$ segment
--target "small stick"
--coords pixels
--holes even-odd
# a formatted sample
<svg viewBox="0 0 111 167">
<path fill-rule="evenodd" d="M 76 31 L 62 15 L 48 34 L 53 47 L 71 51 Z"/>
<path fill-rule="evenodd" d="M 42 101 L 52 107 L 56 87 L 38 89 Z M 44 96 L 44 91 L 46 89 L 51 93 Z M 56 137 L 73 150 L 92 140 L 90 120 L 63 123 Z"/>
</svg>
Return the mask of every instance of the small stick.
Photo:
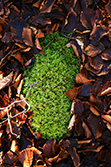
<svg viewBox="0 0 111 167">
<path fill-rule="evenodd" d="M 0 125 L 8 121 L 9 126 L 11 134 L 17 135 L 12 132 L 11 122 L 10 124 L 10 119 L 17 117 L 19 115 L 23 114 L 28 111 L 30 110 L 30 106 L 26 101 L 26 99 L 30 92 L 32 87 L 34 87 L 37 83 L 38 82 L 35 83 L 30 85 L 29 89 L 24 99 L 17 101 L 15 101 L 9 105 L 5 107 L 0 108 L 0 110 L 7 110 L 7 116 L 8 118 L 1 122 Z M 10 112 L 8 110 L 9 108 L 12 109 L 12 107 L 14 104 L 22 102 L 23 101 L 27 104 L 28 108 L 27 110 L 25 109 L 21 112 L 15 115 L 10 117 L 8 112 Z"/>
</svg>

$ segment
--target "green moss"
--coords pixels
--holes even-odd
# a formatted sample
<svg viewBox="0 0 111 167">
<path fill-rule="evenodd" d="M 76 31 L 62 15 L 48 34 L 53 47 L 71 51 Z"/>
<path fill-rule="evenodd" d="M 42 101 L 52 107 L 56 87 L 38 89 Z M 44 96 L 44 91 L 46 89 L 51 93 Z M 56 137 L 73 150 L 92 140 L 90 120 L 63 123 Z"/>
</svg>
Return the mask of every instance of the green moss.
<svg viewBox="0 0 111 167">
<path fill-rule="evenodd" d="M 73 52 L 72 48 L 68 48 L 64 45 L 69 41 L 65 38 L 60 36 L 58 32 L 54 32 L 52 35 L 48 35 L 40 40 L 41 45 L 44 51 L 44 54 L 40 55 L 40 54 L 35 55 L 36 60 L 34 65 L 32 69 L 28 69 L 24 72 L 26 73 L 25 82 L 23 89 L 23 93 L 26 94 L 29 88 L 30 84 L 35 83 L 33 82 L 38 82 L 33 89 L 32 87 L 30 94 L 27 98 L 28 103 L 31 105 L 31 110 L 33 111 L 32 124 L 35 132 L 39 130 L 42 134 L 42 137 L 45 138 L 50 139 L 54 138 L 59 139 L 67 132 L 67 128 L 70 117 L 70 112 L 71 102 L 68 98 L 64 93 L 66 91 L 71 88 L 75 87 L 75 77 L 76 75 L 79 71 L 80 62 L 76 57 Z"/>
</svg>

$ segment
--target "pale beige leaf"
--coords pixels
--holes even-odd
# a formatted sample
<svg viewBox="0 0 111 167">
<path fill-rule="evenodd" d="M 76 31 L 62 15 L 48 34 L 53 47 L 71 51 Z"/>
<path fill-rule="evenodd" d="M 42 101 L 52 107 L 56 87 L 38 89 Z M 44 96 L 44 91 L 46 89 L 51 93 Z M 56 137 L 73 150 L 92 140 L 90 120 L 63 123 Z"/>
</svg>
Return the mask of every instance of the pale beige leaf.
<svg viewBox="0 0 111 167">
<path fill-rule="evenodd" d="M 8 86 L 8 85 L 12 80 L 13 72 L 11 72 L 8 76 L 4 77 L 1 81 L 0 79 L 0 90 L 7 86 Z"/>
</svg>

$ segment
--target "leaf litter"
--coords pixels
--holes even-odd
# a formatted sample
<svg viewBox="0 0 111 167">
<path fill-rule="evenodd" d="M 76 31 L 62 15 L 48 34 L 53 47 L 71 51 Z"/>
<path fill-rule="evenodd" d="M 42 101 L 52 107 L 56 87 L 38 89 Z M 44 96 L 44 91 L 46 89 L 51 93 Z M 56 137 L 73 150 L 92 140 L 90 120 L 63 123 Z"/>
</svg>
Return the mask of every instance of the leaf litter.
<svg viewBox="0 0 111 167">
<path fill-rule="evenodd" d="M 7 166 L 28 167 L 45 166 L 50 167 L 54 166 L 61 167 L 70 167 L 74 166 L 77 167 L 81 166 L 85 167 L 98 166 L 111 166 L 111 132 L 111 6 L 111 0 L 81 0 L 65 0 L 61 1 L 49 0 L 32 0 L 8 1 L 0 1 L 0 81 L 0 157 L 0 165 L 3 167 Z M 64 93 L 72 100 L 72 104 L 71 111 L 72 117 L 69 123 L 68 129 L 68 133 L 63 136 L 59 142 L 54 139 L 46 141 L 41 137 L 42 135 L 38 132 L 33 133 L 30 119 L 33 113 L 27 109 L 27 103 L 21 92 L 24 77 L 22 74 L 25 67 L 31 68 L 34 62 L 33 54 L 42 53 L 43 51 L 38 40 L 48 34 L 50 34 L 58 30 L 66 36 L 72 31 L 76 32 L 69 37 L 69 41 L 76 55 L 81 61 L 80 73 L 76 77 L 76 87 Z"/>
</svg>

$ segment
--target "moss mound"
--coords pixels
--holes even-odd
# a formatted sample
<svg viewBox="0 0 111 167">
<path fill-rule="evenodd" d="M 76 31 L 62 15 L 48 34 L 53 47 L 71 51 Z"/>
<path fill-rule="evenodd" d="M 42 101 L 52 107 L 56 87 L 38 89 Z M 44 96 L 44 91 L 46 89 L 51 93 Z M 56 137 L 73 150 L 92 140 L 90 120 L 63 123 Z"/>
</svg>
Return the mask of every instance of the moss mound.
<svg viewBox="0 0 111 167">
<path fill-rule="evenodd" d="M 26 69 L 25 73 L 26 73 L 25 81 L 23 89 L 23 94 L 26 94 L 29 88 L 30 84 L 37 82 L 37 84 L 32 88 L 30 93 L 28 97 L 27 96 L 27 101 L 31 106 L 31 110 L 33 111 L 32 124 L 34 129 L 32 130 L 37 131 L 39 130 L 42 134 L 42 137 L 45 138 L 50 139 L 54 138 L 59 139 L 67 132 L 67 128 L 70 117 L 70 112 L 71 102 L 69 98 L 63 93 L 66 91 L 71 88 L 75 87 L 75 77 L 78 72 L 79 72 L 80 62 L 76 57 L 73 52 L 72 48 L 68 48 L 64 45 L 69 41 L 65 38 L 60 36 L 58 32 L 54 32 L 52 35 L 48 35 L 41 39 L 40 43 L 44 51 L 44 54 L 40 55 L 40 54 L 35 55 L 36 60 L 34 66 L 30 69 Z"/>
</svg>

